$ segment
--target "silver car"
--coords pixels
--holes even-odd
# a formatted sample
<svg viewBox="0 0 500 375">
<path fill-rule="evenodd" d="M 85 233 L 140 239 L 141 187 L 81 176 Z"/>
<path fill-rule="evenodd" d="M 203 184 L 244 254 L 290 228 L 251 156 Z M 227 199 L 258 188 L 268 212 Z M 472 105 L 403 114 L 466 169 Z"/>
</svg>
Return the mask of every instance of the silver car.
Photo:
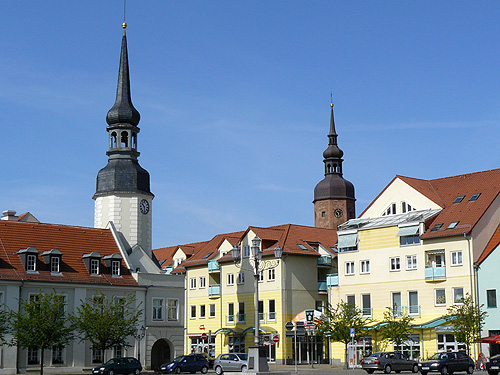
<svg viewBox="0 0 500 375">
<path fill-rule="evenodd" d="M 214 364 L 214 369 L 216 374 L 219 375 L 226 371 L 241 371 L 243 372 L 247 370 L 247 354 L 241 353 L 228 353 L 226 354 L 221 354 L 215 359 Z"/>
</svg>

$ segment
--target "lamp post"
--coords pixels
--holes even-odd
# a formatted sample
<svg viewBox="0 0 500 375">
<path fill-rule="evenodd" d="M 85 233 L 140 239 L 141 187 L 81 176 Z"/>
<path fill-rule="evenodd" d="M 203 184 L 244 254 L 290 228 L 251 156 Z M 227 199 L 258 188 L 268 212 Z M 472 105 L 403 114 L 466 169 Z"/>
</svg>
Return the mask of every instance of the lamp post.
<svg viewBox="0 0 500 375">
<path fill-rule="evenodd" d="M 140 364 L 141 362 L 141 340 L 145 337 L 145 333 L 146 329 L 143 324 L 141 327 L 142 328 L 138 328 L 136 334 L 135 332 L 134 336 L 138 341 L 138 360 Z"/>
<path fill-rule="evenodd" d="M 261 349 L 259 333 L 259 325 L 260 321 L 259 316 L 259 277 L 261 272 L 271 269 L 276 268 L 279 264 L 282 254 L 282 250 L 278 244 L 274 250 L 275 259 L 262 259 L 261 239 L 256 235 L 252 241 L 251 254 L 249 261 L 251 269 L 243 268 L 243 260 L 241 256 L 241 249 L 235 245 L 231 251 L 234 262 L 237 267 L 241 269 L 246 269 L 253 272 L 254 280 L 254 303 L 255 307 L 254 316 L 254 346 L 249 348 L 248 357 L 248 370 L 251 372 L 268 372 L 267 356 L 261 352 Z"/>
</svg>

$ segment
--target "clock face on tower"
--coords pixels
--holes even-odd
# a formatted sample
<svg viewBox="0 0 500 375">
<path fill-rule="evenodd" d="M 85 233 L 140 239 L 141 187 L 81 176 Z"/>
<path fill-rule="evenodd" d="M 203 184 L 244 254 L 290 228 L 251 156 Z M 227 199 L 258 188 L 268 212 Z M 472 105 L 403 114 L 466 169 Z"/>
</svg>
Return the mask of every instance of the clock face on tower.
<svg viewBox="0 0 500 375">
<path fill-rule="evenodd" d="M 343 210 L 338 208 L 334 210 L 334 215 L 337 219 L 338 218 L 342 217 L 343 213 Z"/>
<path fill-rule="evenodd" d="M 149 204 L 147 200 L 146 199 L 142 199 L 140 202 L 139 206 L 140 208 L 140 212 L 143 214 L 147 214 L 149 211 Z"/>
</svg>

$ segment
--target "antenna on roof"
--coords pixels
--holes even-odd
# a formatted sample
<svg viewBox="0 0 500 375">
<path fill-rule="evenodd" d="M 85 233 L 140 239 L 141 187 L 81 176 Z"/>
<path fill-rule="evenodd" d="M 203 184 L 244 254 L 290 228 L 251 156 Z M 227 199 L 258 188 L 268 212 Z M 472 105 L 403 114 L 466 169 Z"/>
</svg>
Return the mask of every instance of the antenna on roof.
<svg viewBox="0 0 500 375">
<path fill-rule="evenodd" d="M 124 0 L 123 13 L 123 21 L 122 26 L 124 30 L 124 34 L 125 32 L 125 30 L 127 26 L 126 19 L 126 0 Z"/>
</svg>

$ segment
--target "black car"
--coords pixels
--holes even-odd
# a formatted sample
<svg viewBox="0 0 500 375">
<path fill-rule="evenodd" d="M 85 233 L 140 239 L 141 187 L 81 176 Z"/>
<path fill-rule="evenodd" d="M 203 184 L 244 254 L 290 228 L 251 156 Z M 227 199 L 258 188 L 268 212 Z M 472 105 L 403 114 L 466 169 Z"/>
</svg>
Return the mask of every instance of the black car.
<svg viewBox="0 0 500 375">
<path fill-rule="evenodd" d="M 375 371 L 383 371 L 387 374 L 391 373 L 392 370 L 398 373 L 402 371 L 411 371 L 414 373 L 418 372 L 418 365 L 416 361 L 408 359 L 400 353 L 394 352 L 377 352 L 370 355 L 371 356 L 364 357 L 361 361 L 362 368 L 369 374 L 371 374 Z"/>
<path fill-rule="evenodd" d="M 174 373 L 178 374 L 182 372 L 187 372 L 194 373 L 198 371 L 205 375 L 208 371 L 208 362 L 206 358 L 201 354 L 192 354 L 176 357 L 172 362 L 164 364 L 160 366 L 160 371 L 163 373 Z"/>
<path fill-rule="evenodd" d="M 464 371 L 468 374 L 472 374 L 474 370 L 474 362 L 468 355 L 463 352 L 440 352 L 442 353 L 437 353 L 432 356 L 426 361 L 419 363 L 419 369 L 422 375 L 425 375 L 429 372 L 439 372 L 443 375 L 450 374 L 457 372 Z"/>
<path fill-rule="evenodd" d="M 489 375 L 497 375 L 500 371 L 500 354 L 492 357 L 486 362 L 486 368 L 488 372 Z"/>
<path fill-rule="evenodd" d="M 140 363 L 136 358 L 130 357 L 124 357 L 122 358 L 112 358 L 102 365 L 97 367 L 93 368 L 92 373 L 102 375 L 126 374 L 130 374 L 139 375 L 142 370 L 142 367 Z"/>
</svg>

